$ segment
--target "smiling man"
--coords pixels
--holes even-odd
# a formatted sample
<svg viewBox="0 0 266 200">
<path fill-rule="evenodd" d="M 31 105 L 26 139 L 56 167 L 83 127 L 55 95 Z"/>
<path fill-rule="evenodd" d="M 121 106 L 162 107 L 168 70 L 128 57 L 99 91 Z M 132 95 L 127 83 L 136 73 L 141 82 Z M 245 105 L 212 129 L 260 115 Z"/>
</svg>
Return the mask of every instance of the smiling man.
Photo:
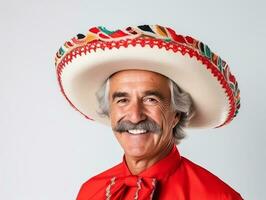
<svg viewBox="0 0 266 200">
<path fill-rule="evenodd" d="M 125 159 L 128 167 L 132 174 L 138 174 L 145 170 L 164 157 L 171 151 L 175 143 L 173 132 L 173 127 L 175 127 L 179 120 L 180 114 L 175 110 L 171 104 L 171 97 L 168 78 L 154 72 L 134 70 L 125 70 L 127 71 L 118 72 L 111 77 L 110 82 L 110 93 L 109 97 L 110 103 L 110 115 L 111 125 L 118 141 L 124 150 L 125 154 Z"/>
<path fill-rule="evenodd" d="M 241 196 L 229 186 L 210 172 L 185 158 L 180 156 L 176 146 L 184 137 L 184 128 L 208 128 L 221 127 L 230 122 L 237 113 L 239 108 L 239 92 L 235 78 L 230 72 L 228 65 L 205 45 L 199 41 L 187 36 L 178 35 L 171 29 L 157 25 L 153 26 L 144 25 L 136 27 L 129 27 L 123 30 L 109 31 L 102 27 L 95 27 L 90 29 L 87 35 L 78 34 L 76 38 L 66 42 L 57 54 L 56 61 L 58 80 L 63 94 L 72 106 L 86 117 L 111 126 L 115 136 L 124 151 L 124 157 L 121 163 L 91 178 L 83 184 L 76 200 L 99 200 L 103 199 L 116 200 L 124 199 L 128 200 L 133 199 L 145 200 L 152 199 L 170 200 L 174 199 L 183 200 L 241 200 Z"/>
</svg>

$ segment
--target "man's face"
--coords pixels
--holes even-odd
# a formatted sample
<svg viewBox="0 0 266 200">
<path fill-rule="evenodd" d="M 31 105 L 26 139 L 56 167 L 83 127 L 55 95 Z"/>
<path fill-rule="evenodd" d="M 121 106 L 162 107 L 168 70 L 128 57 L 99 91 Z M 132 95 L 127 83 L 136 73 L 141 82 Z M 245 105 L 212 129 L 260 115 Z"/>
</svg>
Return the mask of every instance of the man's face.
<svg viewBox="0 0 266 200">
<path fill-rule="evenodd" d="M 118 141 L 124 150 L 126 156 L 137 158 L 152 158 L 174 143 L 174 138 L 172 132 L 173 127 L 178 123 L 179 119 L 178 115 L 171 109 L 171 96 L 168 79 L 160 74 L 152 72 L 140 70 L 127 70 L 116 73 L 110 78 L 110 89 L 109 94 L 110 110 L 109 114 L 113 130 Z M 155 122 L 160 130 L 151 128 L 150 130 L 147 126 L 140 126 L 143 128 L 136 127 L 132 128 L 132 126 L 144 122 L 148 121 Z M 116 129 L 119 123 L 123 127 L 123 131 L 117 131 Z M 123 126 L 126 124 L 130 124 L 130 126 Z"/>
</svg>

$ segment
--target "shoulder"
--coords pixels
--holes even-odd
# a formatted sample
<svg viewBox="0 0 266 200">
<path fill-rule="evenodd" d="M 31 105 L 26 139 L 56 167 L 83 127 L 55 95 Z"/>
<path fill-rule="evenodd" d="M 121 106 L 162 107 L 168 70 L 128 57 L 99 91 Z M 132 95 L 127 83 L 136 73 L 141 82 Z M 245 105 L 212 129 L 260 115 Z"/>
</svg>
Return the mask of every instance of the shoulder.
<svg viewBox="0 0 266 200">
<path fill-rule="evenodd" d="M 84 183 L 82 185 L 79 191 L 77 198 L 77 200 L 97 199 L 101 198 L 102 195 L 105 195 L 105 189 L 107 185 L 107 183 L 111 181 L 111 180 L 114 176 L 118 176 L 121 174 L 123 167 L 122 168 L 122 163 L 119 164 L 93 177 L 88 180 Z"/>
<path fill-rule="evenodd" d="M 197 188 L 194 190 L 198 190 L 198 192 L 204 191 L 208 194 L 207 195 L 213 198 L 219 197 L 219 199 L 226 200 L 242 200 L 242 198 L 238 192 L 237 192 L 227 184 L 215 175 L 213 174 L 209 171 L 202 167 L 187 159 L 183 157 L 182 158 L 182 163 L 181 167 L 185 174 L 188 181 L 191 186 Z"/>
</svg>

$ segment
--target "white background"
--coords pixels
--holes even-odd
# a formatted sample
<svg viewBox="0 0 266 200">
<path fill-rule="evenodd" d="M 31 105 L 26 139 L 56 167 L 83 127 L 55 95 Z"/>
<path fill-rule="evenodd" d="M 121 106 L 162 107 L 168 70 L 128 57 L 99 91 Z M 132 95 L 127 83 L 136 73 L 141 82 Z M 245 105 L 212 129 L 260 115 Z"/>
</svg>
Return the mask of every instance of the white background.
<svg viewBox="0 0 266 200">
<path fill-rule="evenodd" d="M 78 33 L 85 33 L 89 27 L 102 25 L 112 30 L 132 25 L 151 24 L 158 24 L 171 27 L 181 34 L 194 36 L 209 45 L 211 49 L 227 61 L 238 80 L 241 93 L 241 107 L 239 115 L 231 124 L 221 129 L 201 130 L 188 132 L 188 138 L 183 141 L 179 148 L 182 155 L 210 170 L 242 194 L 245 199 L 265 200 L 266 160 L 265 144 L 266 140 L 265 117 L 265 79 L 266 73 L 265 59 L 266 35 L 266 6 L 263 0 L 238 0 L 234 1 L 230 0 L 217 1 L 212 0 L 190 1 L 169 0 L 159 1 L 115 1 L 62 1 L 31 1 L 27 0 L 19 1 L 1 1 L 0 6 L 0 122 L 0 200 L 74 200 L 81 184 L 89 178 L 121 161 L 122 151 L 114 138 L 110 129 L 95 122 L 88 121 L 71 108 L 60 93 L 55 74 L 54 61 L 54 56 L 56 52 L 63 43 Z"/>
</svg>

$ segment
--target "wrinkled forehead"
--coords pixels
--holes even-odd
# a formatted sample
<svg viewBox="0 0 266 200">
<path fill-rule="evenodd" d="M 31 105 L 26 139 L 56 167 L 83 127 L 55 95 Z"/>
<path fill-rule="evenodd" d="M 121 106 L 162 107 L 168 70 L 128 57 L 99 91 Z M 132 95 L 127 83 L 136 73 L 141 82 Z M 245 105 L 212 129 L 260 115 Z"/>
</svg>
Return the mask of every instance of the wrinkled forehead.
<svg viewBox="0 0 266 200">
<path fill-rule="evenodd" d="M 121 92 L 125 93 L 146 94 L 161 94 L 159 95 L 167 99 L 170 95 L 169 78 L 166 77 L 158 73 L 150 71 L 140 70 L 125 70 L 117 72 L 110 77 L 109 87 L 110 87 L 109 95 L 112 96 L 113 93 Z"/>
<path fill-rule="evenodd" d="M 148 82 L 165 83 L 169 82 L 169 78 L 163 75 L 156 72 L 144 70 L 131 69 L 129 70 L 125 70 L 119 71 L 113 74 L 109 77 L 110 81 L 114 83 L 115 82 L 138 82 L 136 81 L 143 82 Z"/>
</svg>

